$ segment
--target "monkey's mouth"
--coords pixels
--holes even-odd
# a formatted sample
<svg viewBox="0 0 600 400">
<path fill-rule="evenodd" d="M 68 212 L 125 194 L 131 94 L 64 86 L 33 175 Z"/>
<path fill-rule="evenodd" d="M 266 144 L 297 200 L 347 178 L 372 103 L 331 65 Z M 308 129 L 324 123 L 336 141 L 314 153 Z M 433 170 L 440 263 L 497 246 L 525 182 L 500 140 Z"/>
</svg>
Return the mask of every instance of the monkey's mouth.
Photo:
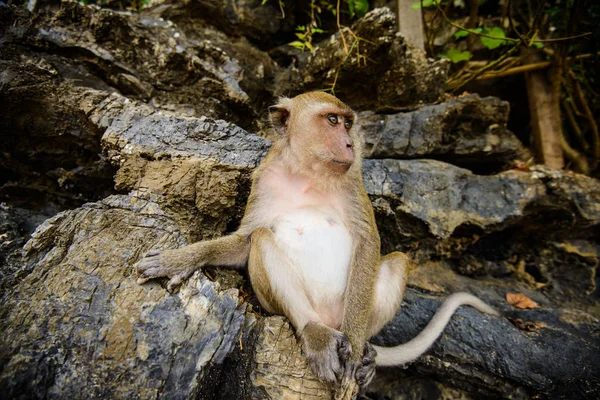
<svg viewBox="0 0 600 400">
<path fill-rule="evenodd" d="M 332 159 L 331 161 L 336 164 L 344 165 L 346 166 L 350 166 L 354 163 L 351 161 L 344 161 L 336 159 Z"/>
</svg>

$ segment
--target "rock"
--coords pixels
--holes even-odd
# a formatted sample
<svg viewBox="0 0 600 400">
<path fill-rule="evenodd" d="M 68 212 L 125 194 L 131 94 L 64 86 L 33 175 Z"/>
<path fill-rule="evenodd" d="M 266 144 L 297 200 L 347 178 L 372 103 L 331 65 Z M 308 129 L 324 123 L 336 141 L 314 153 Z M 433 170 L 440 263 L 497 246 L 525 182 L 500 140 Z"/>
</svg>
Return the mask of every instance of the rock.
<svg viewBox="0 0 600 400">
<path fill-rule="evenodd" d="M 116 94 L 106 97 L 99 97 L 98 93 L 90 91 L 81 99 L 80 106 L 97 126 L 104 131 L 102 146 L 108 159 L 118 167 L 115 179 L 117 190 L 132 191 L 135 195 L 164 205 L 166 210 L 181 224 L 186 234 L 190 234 L 193 241 L 220 234 L 228 229 L 233 230 L 242 216 L 250 186 L 250 174 L 266 154 L 270 145 L 267 141 L 225 121 L 181 116 L 171 112 L 157 110 L 144 104 L 132 102 Z"/>
<path fill-rule="evenodd" d="M 21 249 L 26 242 L 28 237 L 28 232 L 25 231 L 23 219 L 13 207 L 4 203 L 0 203 L 0 287 L 3 292 L 12 285 L 14 281 L 18 280 L 18 274 L 21 269 Z"/>
<path fill-rule="evenodd" d="M 238 86 L 243 74 L 238 60 L 233 59 L 211 43 L 189 40 L 178 27 L 171 22 L 146 16 L 129 15 L 73 2 L 66 2 L 57 13 L 41 14 L 34 19 L 25 9 L 1 7 L 0 18 L 5 28 L 1 32 L 6 38 L 0 49 L 4 58 L 16 58 L 23 53 L 35 58 L 42 58 L 56 70 L 55 75 L 73 80 L 74 84 L 103 89 L 110 88 L 137 100 L 152 101 L 155 105 L 167 108 L 175 108 L 186 113 L 226 119 L 245 127 L 255 127 L 256 113 L 251 106 L 249 96 Z"/>
<path fill-rule="evenodd" d="M 542 167 L 536 167 L 530 172 L 509 171 L 491 176 L 474 175 L 470 171 L 434 160 L 364 160 L 364 178 L 366 190 L 372 198 L 381 224 L 380 228 L 393 244 L 430 237 L 447 239 L 458 230 L 468 230 L 479 235 L 498 231 L 525 218 L 533 219 L 533 214 L 553 213 L 556 220 L 566 218 L 565 223 L 571 227 L 594 225 L 600 223 L 600 182 L 582 175 L 563 173 Z M 549 220 L 539 221 L 541 227 L 548 224 Z M 390 216 L 394 220 L 384 222 Z"/>
<path fill-rule="evenodd" d="M 442 336 L 424 356 L 403 370 L 390 368 L 378 372 L 379 377 L 366 389 L 366 393 L 385 393 L 386 387 L 395 386 L 395 395 L 412 393 L 408 388 L 401 389 L 396 382 L 427 376 L 428 387 L 447 384 L 465 391 L 471 397 L 528 398 L 535 395 L 553 398 L 585 398 L 598 396 L 600 387 L 596 378 L 600 373 L 600 368 L 595 360 L 600 356 L 600 341 L 594 331 L 598 329 L 598 321 L 590 315 L 562 307 L 559 302 L 554 307 L 549 300 L 520 284 L 507 282 L 500 284 L 489 281 L 479 281 L 440 272 L 440 267 L 422 266 L 431 277 L 435 273 L 435 283 L 451 292 L 467 289 L 483 298 L 503 313 L 509 319 L 483 314 L 469 307 L 459 309 Z M 415 289 L 408 289 L 401 308 L 394 319 L 378 334 L 374 341 L 378 344 L 388 346 L 406 342 L 422 330 L 440 304 L 440 298 L 424 295 Z M 514 309 L 503 300 L 506 289 L 522 292 L 538 301 L 543 308 L 528 310 Z M 528 322 L 534 327 L 532 331 L 519 330 L 512 322 L 518 319 Z M 571 361 L 565 363 L 565 357 Z"/>
<path fill-rule="evenodd" d="M 285 1 L 278 3 L 265 2 L 261 0 L 243 1 L 227 1 L 219 0 L 207 2 L 202 1 L 180 2 L 174 2 L 166 1 L 156 6 L 149 12 L 158 13 L 162 16 L 182 25 L 209 25 L 214 27 L 216 31 L 224 33 L 234 39 L 240 37 L 249 39 L 253 43 L 264 49 L 284 42 L 287 35 L 294 31 L 296 25 L 293 13 L 288 11 L 295 8 L 293 2 Z"/>
<path fill-rule="evenodd" d="M 84 91 L 62 80 L 57 69 L 44 58 L 34 57 L 25 49 L 21 54 L 8 52 L 7 48 L 11 47 L 10 35 L 5 35 L 6 40 L 0 44 L 0 127 L 3 136 L 0 142 L 0 198 L 18 207 L 29 209 L 48 218 L 62 210 L 79 206 L 85 202 L 98 200 L 114 193 L 113 184 L 114 167 L 101 155 L 100 140 L 103 132 L 89 120 L 83 111 L 78 108 L 77 97 Z M 0 19 L 6 18 L 6 7 L 0 7 Z"/>
<path fill-rule="evenodd" d="M 370 112 L 361 112 L 358 119 L 365 141 L 365 158 L 393 158 L 397 159 L 436 158 L 466 168 L 484 172 L 501 170 L 516 160 L 528 160 L 532 156 L 514 134 L 506 129 L 509 111 L 509 104 L 492 97 L 480 98 L 477 94 L 457 98 L 437 105 L 425 106 L 414 112 L 391 114 L 378 114 Z"/>
<path fill-rule="evenodd" d="M 250 331 L 244 331 L 243 340 L 243 350 L 234 352 L 224 367 L 221 385 L 221 390 L 216 397 L 224 399 L 240 398 L 245 399 L 290 399 L 311 400 L 331 398 L 332 393 L 328 385 L 315 377 L 310 369 L 306 360 L 301 354 L 299 345 L 294 332 L 287 319 L 280 316 L 260 318 Z"/>
<path fill-rule="evenodd" d="M 297 65 L 290 65 L 286 71 L 277 77 L 276 86 L 278 95 L 294 95 L 304 91 L 331 88 L 339 98 L 356 109 L 384 110 L 413 109 L 420 105 L 438 101 L 443 93 L 449 65 L 447 61 L 427 59 L 424 52 L 409 45 L 396 30 L 394 14 L 388 8 L 379 8 L 369 12 L 351 27 L 353 34 L 344 29 L 347 53 L 339 32 L 315 46 L 314 54 L 304 59 L 300 58 Z"/>
<path fill-rule="evenodd" d="M 41 225 L 24 248 L 24 262 L 32 272 L 19 283 L 10 294 L 3 297 L 1 327 L 5 334 L 0 341 L 0 356 L 3 361 L 0 383 L 5 395 L 12 398 L 59 397 L 124 397 L 147 398 L 159 395 L 169 398 L 187 398 L 197 391 L 196 382 L 214 364 L 220 364 L 238 340 L 240 330 L 244 322 L 246 305 L 239 302 L 237 289 L 219 290 L 219 285 L 209 281 L 200 273 L 188 280 L 176 295 L 169 295 L 157 282 L 139 286 L 132 275 L 132 264 L 147 250 L 154 248 L 170 248 L 183 246 L 186 241 L 179 228 L 156 203 L 130 196 L 115 195 L 97 203 L 91 203 L 79 209 L 58 214 Z"/>
</svg>

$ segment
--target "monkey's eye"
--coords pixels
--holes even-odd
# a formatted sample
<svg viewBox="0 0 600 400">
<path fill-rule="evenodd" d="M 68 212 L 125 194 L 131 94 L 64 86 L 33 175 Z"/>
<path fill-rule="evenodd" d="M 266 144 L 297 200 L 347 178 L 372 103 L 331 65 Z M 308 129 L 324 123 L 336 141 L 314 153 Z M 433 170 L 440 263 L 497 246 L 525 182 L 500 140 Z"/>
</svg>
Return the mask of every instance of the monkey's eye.
<svg viewBox="0 0 600 400">
<path fill-rule="evenodd" d="M 353 121 L 349 119 L 346 119 L 344 122 L 344 126 L 347 130 L 351 129 L 353 125 Z"/>
<path fill-rule="evenodd" d="M 328 116 L 327 114 L 327 118 L 330 124 L 335 125 L 339 123 L 339 117 L 337 115 L 333 114 L 329 114 Z"/>
</svg>

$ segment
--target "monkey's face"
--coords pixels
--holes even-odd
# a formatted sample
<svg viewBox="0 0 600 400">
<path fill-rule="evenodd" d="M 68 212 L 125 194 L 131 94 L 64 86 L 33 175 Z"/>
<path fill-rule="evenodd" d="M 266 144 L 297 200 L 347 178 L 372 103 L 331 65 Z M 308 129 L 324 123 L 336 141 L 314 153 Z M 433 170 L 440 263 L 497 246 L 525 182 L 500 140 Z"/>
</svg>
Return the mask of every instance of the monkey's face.
<svg viewBox="0 0 600 400">
<path fill-rule="evenodd" d="M 338 172 L 346 172 L 354 162 L 356 156 L 354 148 L 354 141 L 350 133 L 354 123 L 354 117 L 353 113 L 328 105 L 313 116 L 316 127 L 313 132 L 313 136 L 316 136 L 316 151 L 323 161 L 329 164 L 329 167 Z"/>
<path fill-rule="evenodd" d="M 342 174 L 347 172 L 356 160 L 352 127 L 354 123 L 354 113 L 350 111 L 328 103 L 314 104 L 306 109 L 294 122 L 290 138 L 293 149 L 316 170 L 324 172 L 332 172 L 336 174 Z"/>
<path fill-rule="evenodd" d="M 356 161 L 355 135 L 353 128 L 355 120 L 355 113 L 346 105 L 335 97 L 323 92 L 310 92 L 298 96 L 292 99 L 282 98 L 279 104 L 270 108 L 271 120 L 275 129 L 287 138 L 296 162 L 300 163 L 305 168 L 317 173 L 345 174 Z"/>
</svg>

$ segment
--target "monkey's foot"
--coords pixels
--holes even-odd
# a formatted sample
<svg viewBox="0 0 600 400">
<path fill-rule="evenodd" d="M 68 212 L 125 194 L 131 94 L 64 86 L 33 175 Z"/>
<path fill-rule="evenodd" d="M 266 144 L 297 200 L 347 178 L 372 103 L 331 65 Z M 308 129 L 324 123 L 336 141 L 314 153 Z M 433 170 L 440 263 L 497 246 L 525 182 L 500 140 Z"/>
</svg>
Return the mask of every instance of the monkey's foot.
<svg viewBox="0 0 600 400">
<path fill-rule="evenodd" d="M 315 322 L 309 322 L 302 331 L 301 336 L 301 343 L 303 351 L 313 372 L 320 378 L 333 383 L 337 381 L 341 376 L 343 371 L 343 367 L 352 351 L 346 335 L 321 323 Z"/>
<path fill-rule="evenodd" d="M 362 387 L 368 385 L 375 375 L 376 365 L 375 361 L 376 359 L 377 353 L 373 346 L 368 342 L 366 342 L 364 348 L 362 361 L 362 365 L 358 366 L 355 373 L 355 378 L 358 383 Z"/>
<path fill-rule="evenodd" d="M 158 251 L 154 251 L 148 252 L 142 260 L 135 267 L 138 273 L 137 283 L 142 284 L 151 279 L 164 277 L 169 278 L 167 289 L 171 292 L 184 281 L 189 278 L 196 269 L 184 263 L 178 263 L 179 257 L 175 254 L 171 254 L 178 250 L 167 250 L 162 252 Z"/>
</svg>

